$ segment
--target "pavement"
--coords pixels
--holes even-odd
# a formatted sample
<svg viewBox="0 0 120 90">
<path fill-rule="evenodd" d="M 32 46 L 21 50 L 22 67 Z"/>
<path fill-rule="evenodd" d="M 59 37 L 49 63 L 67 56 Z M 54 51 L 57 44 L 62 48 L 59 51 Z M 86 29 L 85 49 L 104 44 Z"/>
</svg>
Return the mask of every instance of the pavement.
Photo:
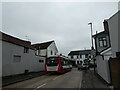
<svg viewBox="0 0 120 90">
<path fill-rule="evenodd" d="M 30 72 L 32 73 L 18 75 L 12 76 L 3 77 L 2 80 L 2 86 L 6 86 L 12 84 L 23 81 L 34 78 L 34 77 L 38 77 L 42 75 L 43 75 L 47 74 L 43 71 L 39 71 L 41 72 Z"/>
<path fill-rule="evenodd" d="M 110 89 L 110 85 L 106 84 L 108 83 L 106 82 L 101 78 L 103 77 L 100 77 L 96 72 L 95 74 L 93 69 L 90 70 L 84 71 L 83 70 L 83 74 L 82 77 L 83 75 L 82 79 L 83 77 L 82 82 L 81 88 L 97 88 Z"/>
</svg>

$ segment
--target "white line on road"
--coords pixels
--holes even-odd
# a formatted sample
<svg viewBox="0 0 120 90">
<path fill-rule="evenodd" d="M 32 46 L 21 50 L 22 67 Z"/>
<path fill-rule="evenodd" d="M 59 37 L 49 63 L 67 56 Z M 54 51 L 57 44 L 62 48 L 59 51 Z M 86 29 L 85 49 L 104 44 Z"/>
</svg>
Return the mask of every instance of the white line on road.
<svg viewBox="0 0 120 90">
<path fill-rule="evenodd" d="M 45 83 L 39 86 L 35 89 L 33 90 L 36 90 L 46 85 L 48 83 Z"/>
<path fill-rule="evenodd" d="M 62 76 L 58 76 L 53 79 L 54 80 L 58 78 Z"/>
<path fill-rule="evenodd" d="M 83 78 L 82 74 L 83 75 L 81 71 L 80 74 L 81 78 L 79 84 L 80 82 L 79 86 L 79 90 L 81 89 L 82 81 L 82 76 Z"/>
</svg>

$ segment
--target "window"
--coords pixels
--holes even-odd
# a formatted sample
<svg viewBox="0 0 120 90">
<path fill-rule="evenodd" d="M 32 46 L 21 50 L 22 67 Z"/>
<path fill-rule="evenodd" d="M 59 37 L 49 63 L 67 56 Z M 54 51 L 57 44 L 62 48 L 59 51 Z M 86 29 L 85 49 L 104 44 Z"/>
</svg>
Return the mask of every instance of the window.
<svg viewBox="0 0 120 90">
<path fill-rule="evenodd" d="M 47 63 L 46 61 L 47 65 L 48 66 L 57 66 L 58 64 L 58 58 L 56 57 L 52 57 L 54 58 L 47 58 Z"/>
<path fill-rule="evenodd" d="M 63 58 L 61 58 L 61 64 L 64 65 L 68 65 L 69 63 L 69 61 L 67 59 Z"/>
<path fill-rule="evenodd" d="M 39 63 L 43 63 L 45 61 L 43 60 L 39 60 Z"/>
<path fill-rule="evenodd" d="M 24 48 L 24 53 L 29 53 L 29 48 L 25 47 Z"/>
<path fill-rule="evenodd" d="M 79 58 L 77 55 L 77 60 Z"/>
<path fill-rule="evenodd" d="M 38 48 L 35 53 L 36 56 L 40 55 L 40 50 Z"/>
<path fill-rule="evenodd" d="M 52 49 L 51 51 L 51 55 L 53 55 Z"/>
<path fill-rule="evenodd" d="M 40 55 L 37 53 L 39 53 L 37 49 L 36 51 L 36 55 Z"/>
<path fill-rule="evenodd" d="M 64 65 L 65 63 L 64 59 L 62 57 L 61 59 L 61 64 Z"/>
<path fill-rule="evenodd" d="M 99 38 L 99 47 L 107 47 L 107 38 L 106 37 L 103 37 Z"/>
<path fill-rule="evenodd" d="M 70 57 L 73 59 L 73 56 Z"/>
<path fill-rule="evenodd" d="M 14 63 L 18 63 L 21 62 L 21 56 L 15 55 L 13 57 L 13 61 Z"/>
<path fill-rule="evenodd" d="M 55 54 L 56 55 L 57 55 L 56 51 Z"/>
<path fill-rule="evenodd" d="M 69 61 L 68 60 L 64 60 L 66 61 L 66 65 L 69 65 Z"/>
<path fill-rule="evenodd" d="M 80 58 L 82 58 L 82 55 L 80 53 Z"/>
<path fill-rule="evenodd" d="M 88 54 L 85 54 L 85 58 L 88 58 Z"/>
<path fill-rule="evenodd" d="M 77 61 L 77 64 L 79 64 L 79 61 Z"/>
</svg>

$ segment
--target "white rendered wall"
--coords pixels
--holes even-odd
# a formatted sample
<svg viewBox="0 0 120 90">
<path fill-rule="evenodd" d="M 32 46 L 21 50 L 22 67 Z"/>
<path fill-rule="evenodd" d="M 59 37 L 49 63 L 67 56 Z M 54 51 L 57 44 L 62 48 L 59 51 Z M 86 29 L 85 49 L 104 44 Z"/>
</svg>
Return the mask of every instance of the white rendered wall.
<svg viewBox="0 0 120 90">
<path fill-rule="evenodd" d="M 78 59 L 76 54 L 75 56 L 74 54 L 73 58 L 76 59 Z"/>
<path fill-rule="evenodd" d="M 82 60 L 86 59 L 85 58 L 85 55 L 82 55 Z"/>
<path fill-rule="evenodd" d="M 20 46 L 10 43 L 3 41 L 2 42 L 2 47 L 3 45 L 2 49 L 3 47 L 2 54 L 2 63 L 3 67 L 2 65 L 3 69 L 2 67 L 3 73 L 2 72 L 3 76 L 6 76 L 11 75 L 24 73 L 25 70 L 29 70 L 29 72 L 32 72 L 44 70 L 44 64 L 39 63 L 39 59 L 40 59 L 39 57 L 35 56 L 35 51 L 31 49 L 29 49 L 29 53 L 24 53 L 24 47 Z M 13 61 L 13 57 L 14 55 L 18 55 L 21 56 L 21 62 L 16 63 L 14 62 Z"/>
<path fill-rule="evenodd" d="M 80 55 L 75 55 L 72 57 L 75 59 L 84 60 L 85 59 L 85 55 L 81 55 L 82 57 L 80 59 Z M 78 58 L 76 57 L 78 56 Z"/>
<path fill-rule="evenodd" d="M 120 51 L 120 46 L 119 48 L 118 42 L 120 42 L 119 38 L 120 36 L 120 34 L 118 26 L 120 26 L 118 24 L 119 20 L 118 22 L 118 15 L 119 17 L 118 13 L 116 14 L 108 20 L 109 27 L 110 35 L 111 45 L 113 57 L 116 57 L 116 52 Z"/>
<path fill-rule="evenodd" d="M 51 44 L 47 49 L 47 57 L 54 56 L 57 56 L 58 53 L 57 48 L 55 44 L 55 42 L 51 43 Z M 51 50 L 53 54 L 51 56 Z M 56 52 L 56 55 L 55 54 Z"/>
<path fill-rule="evenodd" d="M 102 56 L 97 56 L 96 58 L 97 68 L 97 72 L 106 82 L 110 84 L 111 83 L 110 76 L 110 72 L 109 67 L 108 60 L 103 60 Z"/>
<path fill-rule="evenodd" d="M 75 60 L 76 64 L 77 64 L 78 60 L 80 64 L 80 61 L 84 61 L 86 59 L 85 56 L 86 55 L 81 55 L 82 57 L 80 59 L 80 55 L 74 55 L 73 54 L 73 58 L 70 57 L 72 56 L 68 56 L 68 57 Z M 78 56 L 78 58 L 76 57 Z"/>
<path fill-rule="evenodd" d="M 42 56 L 46 56 L 47 54 L 47 50 L 45 49 L 41 49 L 40 52 L 41 57 Z"/>
</svg>

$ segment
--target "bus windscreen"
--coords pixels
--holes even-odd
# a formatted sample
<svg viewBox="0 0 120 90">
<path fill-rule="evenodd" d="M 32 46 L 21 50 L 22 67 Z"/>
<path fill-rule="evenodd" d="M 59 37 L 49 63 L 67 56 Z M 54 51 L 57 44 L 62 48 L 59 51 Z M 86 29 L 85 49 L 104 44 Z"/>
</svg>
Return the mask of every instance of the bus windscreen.
<svg viewBox="0 0 120 90">
<path fill-rule="evenodd" d="M 47 66 L 57 66 L 58 64 L 58 58 L 56 57 L 52 58 L 47 58 Z"/>
</svg>

